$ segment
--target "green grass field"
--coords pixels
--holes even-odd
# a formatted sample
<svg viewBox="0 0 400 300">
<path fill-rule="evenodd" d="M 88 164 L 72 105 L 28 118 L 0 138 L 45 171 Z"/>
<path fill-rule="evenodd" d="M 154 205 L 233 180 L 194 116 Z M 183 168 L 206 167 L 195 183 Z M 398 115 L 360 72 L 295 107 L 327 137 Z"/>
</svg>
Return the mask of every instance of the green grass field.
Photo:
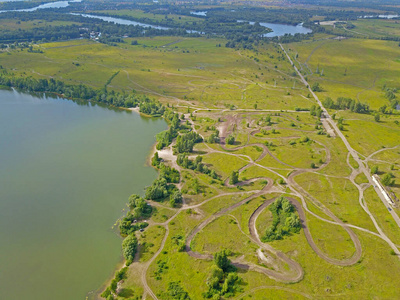
<svg viewBox="0 0 400 300">
<path fill-rule="evenodd" d="M 170 208 L 167 200 L 158 204 L 146 230 L 138 235 L 140 246 L 137 259 L 129 268 L 128 277 L 121 285 L 123 292 L 117 299 L 151 298 L 148 288 L 163 300 L 170 282 L 178 282 L 192 299 L 203 299 L 212 261 L 194 258 L 178 248 L 177 239 L 186 239 L 202 222 L 226 209 L 226 213 L 215 218 L 196 234 L 192 241 L 192 250 L 202 253 L 212 254 L 224 248 L 234 251 L 233 258 L 267 268 L 273 267 L 260 261 L 256 251 L 259 247 L 251 233 L 249 221 L 256 209 L 266 201 L 281 195 L 289 196 L 302 204 L 307 224 L 316 246 L 331 259 L 344 260 L 354 255 L 355 246 L 347 232 L 327 215 L 328 210 L 352 229 L 360 240 L 361 258 L 353 264 L 346 266 L 331 264 L 315 253 L 307 240 L 304 230 L 268 244 L 274 251 L 264 251 L 282 272 L 288 272 L 289 266 L 279 260 L 276 251 L 280 251 L 299 264 L 304 272 L 304 277 L 294 283 L 286 283 L 251 269 L 239 269 L 238 274 L 242 281 L 240 288 L 230 299 L 301 299 L 305 298 L 362 299 L 394 299 L 398 297 L 397 281 L 392 277 L 400 272 L 400 261 L 397 255 L 392 255 L 390 245 L 378 236 L 379 230 L 360 204 L 358 187 L 366 188 L 362 198 L 380 228 L 394 244 L 400 245 L 400 229 L 369 184 L 365 174 L 352 177 L 352 168 L 360 170 L 361 166 L 351 157 L 344 143 L 337 135 L 328 137 L 318 118 L 296 108 L 310 108 L 317 103 L 306 88 L 278 45 L 260 43 L 255 50 L 234 49 L 215 46 L 226 43 L 224 39 L 206 38 L 157 37 L 137 39 L 139 45 L 131 45 L 132 38 L 115 46 L 84 40 L 34 45 L 44 53 L 30 53 L 18 49 L 0 52 L 0 64 L 18 76 L 59 79 L 68 83 L 89 85 L 101 89 L 110 77 L 120 71 L 107 88 L 119 91 L 133 91 L 153 97 L 183 113 L 193 124 L 193 129 L 206 138 L 217 128 L 222 139 L 231 133 L 235 138 L 235 145 L 201 143 L 196 145 L 190 159 L 202 154 L 203 163 L 219 175 L 217 179 L 196 171 L 181 168 L 180 186 L 185 201 L 182 207 Z M 391 171 L 397 184 L 391 190 L 400 196 L 400 130 L 398 114 L 382 115 L 379 123 L 374 120 L 374 112 L 387 102 L 382 86 L 397 87 L 400 68 L 400 49 L 397 42 L 359 39 L 334 40 L 320 33 L 319 39 L 283 45 L 310 83 L 318 82 L 324 91 L 317 92 L 319 99 L 349 97 L 369 104 L 372 114 L 358 114 L 348 111 L 328 111 L 336 114 L 336 120 L 343 118 L 343 134 L 367 167 L 379 166 L 379 177 Z M 260 215 L 254 225 L 261 236 L 271 223 L 271 215 L 267 208 Z M 161 16 L 135 11 L 118 11 L 119 16 L 127 14 L 135 18 L 151 17 L 158 21 Z M 240 170 L 238 186 L 223 185 L 233 171 Z M 177 22 L 193 22 L 196 17 L 167 16 Z"/>
</svg>

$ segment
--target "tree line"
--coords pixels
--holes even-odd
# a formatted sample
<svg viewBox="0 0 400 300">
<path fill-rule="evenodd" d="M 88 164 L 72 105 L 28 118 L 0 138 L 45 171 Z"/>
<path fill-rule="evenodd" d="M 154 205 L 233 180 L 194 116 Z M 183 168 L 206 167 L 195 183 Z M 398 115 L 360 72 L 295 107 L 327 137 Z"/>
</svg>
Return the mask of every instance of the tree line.
<svg viewBox="0 0 400 300">
<path fill-rule="evenodd" d="M 96 89 L 82 84 L 75 85 L 71 84 L 67 84 L 62 81 L 51 78 L 49 79 L 38 79 L 30 77 L 18 77 L 4 69 L 0 65 L 0 86 L 11 88 L 15 88 L 22 91 L 27 92 L 52 93 L 70 99 L 79 99 L 97 102 L 118 107 L 124 107 L 129 108 L 138 106 L 141 113 L 156 117 L 162 117 L 165 111 L 165 108 L 162 104 L 155 100 L 142 95 L 138 95 L 134 93 L 116 92 L 113 90 L 108 90 L 106 86 L 100 89 Z"/>
</svg>

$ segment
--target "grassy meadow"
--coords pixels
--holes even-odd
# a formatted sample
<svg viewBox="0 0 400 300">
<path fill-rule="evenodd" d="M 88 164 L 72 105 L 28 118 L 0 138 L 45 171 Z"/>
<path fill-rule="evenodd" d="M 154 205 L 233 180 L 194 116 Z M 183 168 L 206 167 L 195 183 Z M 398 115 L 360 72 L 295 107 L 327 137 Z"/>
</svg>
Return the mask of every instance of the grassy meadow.
<svg viewBox="0 0 400 300">
<path fill-rule="evenodd" d="M 343 227 L 328 222 L 333 220 L 324 211 L 328 210 L 346 224 L 352 226 L 361 243 L 362 255 L 357 263 L 347 266 L 333 265 L 316 254 L 308 243 L 304 230 L 267 244 L 300 264 L 304 272 L 302 280 L 289 284 L 276 280 L 252 269 L 239 269 L 240 288 L 230 299 L 395 299 L 398 295 L 398 283 L 392 277 L 400 272 L 400 261 L 385 241 L 377 236 L 378 231 L 370 217 L 360 205 L 358 187 L 369 184 L 364 174 L 355 176 L 355 186 L 351 180 L 352 171 L 359 168 L 340 138 L 327 135 L 318 117 L 312 115 L 306 110 L 317 104 L 303 84 L 279 46 L 272 43 L 259 44 L 255 50 L 224 48 L 226 40 L 213 38 L 156 37 L 137 39 L 138 45 L 131 45 L 133 39 L 111 46 L 88 40 L 79 40 L 34 45 L 44 53 L 29 53 L 25 50 L 11 49 L 0 51 L 0 64 L 18 76 L 31 76 L 35 78 L 54 78 L 73 84 L 84 84 L 100 89 L 117 72 L 107 89 L 145 94 L 173 107 L 193 123 L 193 129 L 207 139 L 216 129 L 224 137 L 230 134 L 236 138 L 233 145 L 205 142 L 196 145 L 190 159 L 200 154 L 206 166 L 216 172 L 217 178 L 192 170 L 180 168 L 181 179 L 180 186 L 185 202 L 182 207 L 171 208 L 166 200 L 156 204 L 156 211 L 144 232 L 137 235 L 140 244 L 138 257 L 128 270 L 128 278 L 121 283 L 122 294 L 117 299 L 139 299 L 146 291 L 143 279 L 161 300 L 170 282 L 178 282 L 192 299 L 202 299 L 207 287 L 206 281 L 211 272 L 212 260 L 197 259 L 178 249 L 177 239 L 184 239 L 204 220 L 252 196 L 248 201 L 209 222 L 192 240 L 192 250 L 205 254 L 212 254 L 224 248 L 231 250 L 234 258 L 272 269 L 274 264 L 266 265 L 257 255 L 258 245 L 250 238 L 249 219 L 261 204 L 280 195 L 287 195 L 306 205 L 306 222 L 316 246 L 329 257 L 340 260 L 352 257 L 356 247 Z M 373 116 L 381 106 L 389 103 L 382 89 L 384 85 L 393 88 L 399 87 L 400 49 L 397 42 L 360 39 L 337 40 L 321 34 L 319 39 L 283 45 L 311 85 L 317 81 L 323 90 L 316 95 L 322 100 L 326 98 L 349 97 L 369 104 L 372 113 L 358 114 L 349 111 L 329 110 L 338 119 L 343 117 L 343 134 L 367 166 L 379 166 L 379 177 L 391 171 L 397 184 L 390 189 L 400 197 L 400 133 L 400 114 L 383 115 L 378 123 Z M 382 230 L 396 245 L 400 245 L 400 230 L 372 188 L 366 186 L 363 199 Z M 261 236 L 272 222 L 272 213 L 265 208 L 254 225 Z M 234 171 L 239 171 L 239 186 L 223 185 Z M 138 11 L 118 11 L 119 15 L 160 18 Z M 193 22 L 197 17 L 167 16 L 175 22 Z M 273 261 L 278 260 L 275 253 L 266 251 Z M 281 270 L 287 271 L 287 265 L 276 263 Z"/>
</svg>

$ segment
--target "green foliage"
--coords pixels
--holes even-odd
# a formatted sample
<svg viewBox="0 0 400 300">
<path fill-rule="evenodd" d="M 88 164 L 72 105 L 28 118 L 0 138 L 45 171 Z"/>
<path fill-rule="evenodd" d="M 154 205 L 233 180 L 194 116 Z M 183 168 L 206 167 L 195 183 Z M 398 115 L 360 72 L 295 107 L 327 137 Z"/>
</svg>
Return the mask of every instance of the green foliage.
<svg viewBox="0 0 400 300">
<path fill-rule="evenodd" d="M 152 166 L 159 167 L 160 161 L 161 163 L 161 157 L 160 159 L 158 153 L 157 150 L 152 158 L 152 161 L 151 162 Z"/>
<path fill-rule="evenodd" d="M 168 290 L 167 288 L 169 299 L 178 300 L 190 300 L 189 294 L 181 287 L 179 282 L 170 282 L 168 285 Z"/>
<path fill-rule="evenodd" d="M 109 299 L 107 298 L 111 295 L 112 296 L 110 287 L 107 287 L 105 291 L 101 294 L 101 297 L 104 298 Z"/>
<path fill-rule="evenodd" d="M 176 207 L 183 202 L 183 199 L 182 194 L 178 189 L 177 191 L 170 195 L 170 203 L 171 207 Z"/>
<path fill-rule="evenodd" d="M 345 110 L 349 109 L 353 112 L 358 113 L 369 113 L 369 105 L 365 103 L 362 103 L 353 99 L 349 98 L 341 97 L 337 98 L 336 102 L 335 102 L 329 97 L 327 97 L 323 102 L 324 107 L 327 108 L 332 109 Z"/>
<path fill-rule="evenodd" d="M 126 261 L 126 265 L 130 265 L 133 261 L 135 256 L 138 244 L 137 238 L 132 234 L 126 237 L 122 243 L 123 255 Z"/>
<path fill-rule="evenodd" d="M 226 143 L 230 145 L 234 145 L 235 141 L 235 137 L 233 135 L 229 135 L 226 139 Z"/>
<path fill-rule="evenodd" d="M 215 143 L 219 143 L 219 134 L 218 130 L 216 131 L 211 133 L 211 135 L 207 138 L 207 142 L 211 144 Z"/>
<path fill-rule="evenodd" d="M 208 175 L 214 179 L 218 179 L 218 176 L 214 170 L 210 170 L 203 162 L 202 164 L 202 158 L 201 156 L 197 156 L 195 160 L 193 161 L 188 158 L 185 154 L 178 154 L 177 159 L 177 164 L 182 167 L 188 169 L 195 170 L 201 173 Z"/>
<path fill-rule="evenodd" d="M 233 266 L 228 258 L 230 251 L 225 249 L 221 251 L 214 254 L 214 263 L 216 264 L 211 267 L 211 273 L 207 280 L 208 291 L 202 295 L 206 298 L 219 299 L 223 295 L 225 299 L 233 296 L 235 292 L 241 290 L 239 285 L 241 281 L 236 273 L 236 267 Z"/>
<path fill-rule="evenodd" d="M 302 136 L 299 140 L 300 143 L 309 143 L 307 142 L 311 141 L 308 136 Z"/>
<path fill-rule="evenodd" d="M 119 227 L 121 235 L 125 236 L 130 234 L 138 230 L 146 228 L 148 225 L 148 223 L 146 222 L 136 222 L 136 220 L 129 212 L 128 215 L 121 220 L 119 224 Z"/>
<path fill-rule="evenodd" d="M 165 108 L 161 103 L 154 100 L 147 99 L 139 104 L 140 112 L 141 112 L 145 114 L 153 116 L 158 117 L 162 116 L 165 110 Z"/>
<path fill-rule="evenodd" d="M 233 266 L 228 258 L 228 256 L 230 253 L 231 252 L 225 249 L 221 251 L 214 254 L 214 262 L 217 267 L 221 269 L 224 273 L 227 272 L 231 272 L 236 270 L 237 269 Z"/>
<path fill-rule="evenodd" d="M 159 166 L 160 168 L 159 178 L 163 178 L 166 179 L 167 183 L 179 183 L 180 181 L 180 175 L 179 171 L 174 168 L 171 167 L 161 163 Z"/>
<path fill-rule="evenodd" d="M 380 120 L 380 116 L 377 112 L 377 114 L 375 114 L 374 118 L 375 122 L 379 122 Z"/>
<path fill-rule="evenodd" d="M 320 86 L 318 82 L 315 82 L 311 87 L 312 91 L 315 92 L 322 92 L 322 88 Z"/>
<path fill-rule="evenodd" d="M 121 235 L 125 236 L 131 234 L 136 231 L 143 228 L 147 227 L 149 223 L 138 222 L 136 221 L 146 218 L 150 217 L 152 212 L 152 208 L 144 199 L 137 195 L 135 193 L 129 197 L 129 206 L 131 210 L 119 223 L 119 227 Z"/>
<path fill-rule="evenodd" d="M 154 276 L 156 280 L 161 280 L 162 278 L 161 276 L 162 274 L 167 272 L 169 268 L 167 264 L 167 261 L 161 259 L 156 262 L 157 266 L 157 268 L 154 272 Z"/>
<path fill-rule="evenodd" d="M 146 199 L 157 200 L 161 200 L 169 196 L 176 189 L 175 185 L 169 183 L 180 183 L 180 175 L 179 171 L 160 162 L 158 166 L 160 171 L 159 178 L 153 181 L 152 185 L 146 188 L 145 197 Z"/>
<path fill-rule="evenodd" d="M 130 207 L 132 211 L 130 212 L 133 218 L 138 220 L 141 219 L 146 218 L 150 216 L 152 212 L 152 208 L 144 199 L 139 196 L 135 194 L 134 194 L 129 197 L 129 207 Z"/>
<path fill-rule="evenodd" d="M 19 77 L 15 77 L 4 70 L 2 75 L 0 73 L 0 85 L 10 87 L 14 87 L 22 91 L 33 92 L 54 93 L 58 95 L 62 95 L 67 98 L 90 100 L 120 107 L 135 107 L 140 103 L 151 102 L 155 102 L 146 97 L 140 97 L 133 94 L 117 93 L 113 91 L 108 92 L 106 88 L 96 90 L 88 86 L 80 84 L 78 85 L 70 85 L 58 80 L 52 79 L 37 79 L 29 77 L 25 78 Z"/>
<path fill-rule="evenodd" d="M 127 278 L 127 275 L 128 267 L 125 267 L 120 270 L 116 272 L 115 277 L 115 278 L 118 282 Z"/>
<path fill-rule="evenodd" d="M 271 126 L 272 125 L 271 116 L 269 113 L 265 118 L 265 123 L 266 121 L 267 126 Z"/>
<path fill-rule="evenodd" d="M 387 173 L 383 176 L 382 180 L 381 180 L 383 185 L 388 186 L 394 186 L 395 184 L 394 176 L 391 172 Z"/>
<path fill-rule="evenodd" d="M 265 233 L 261 240 L 264 242 L 269 242 L 275 240 L 279 240 L 283 238 L 283 237 L 292 233 L 297 233 L 301 230 L 301 225 L 299 217 L 294 213 L 294 207 L 287 199 L 283 197 L 279 197 L 276 201 L 269 206 L 269 209 L 272 213 L 273 217 L 273 221 L 271 226 L 267 228 Z"/>
<path fill-rule="evenodd" d="M 118 75 L 120 71 L 118 71 L 112 75 L 108 80 L 105 85 L 105 87 L 109 85 L 114 78 Z"/>
<path fill-rule="evenodd" d="M 178 246 L 178 251 L 181 252 L 185 251 L 186 247 L 184 237 L 184 236 L 179 234 L 177 235 L 176 235 L 171 238 L 174 244 Z"/>
<path fill-rule="evenodd" d="M 321 118 L 322 112 L 322 108 L 321 110 L 320 106 L 312 105 L 312 107 L 310 109 L 310 114 L 313 116 L 318 116 L 316 117 Z"/>
<path fill-rule="evenodd" d="M 157 134 L 156 137 L 157 142 L 158 142 L 155 149 L 160 150 L 170 145 L 173 139 L 176 135 L 171 133 L 171 129 L 168 130 L 164 131 L 163 131 Z"/>
<path fill-rule="evenodd" d="M 371 169 L 371 174 L 377 174 L 379 171 L 379 169 L 377 165 L 374 165 Z"/>
<path fill-rule="evenodd" d="M 200 135 L 193 131 L 182 135 L 178 136 L 175 147 L 176 152 L 179 153 L 185 153 L 192 152 L 194 144 L 197 143 L 202 142 L 202 139 Z"/>
<path fill-rule="evenodd" d="M 231 173 L 229 182 L 232 186 L 233 185 L 239 182 L 239 172 L 237 171 L 232 171 L 232 173 Z"/>
<path fill-rule="evenodd" d="M 153 181 L 152 185 L 147 188 L 145 194 L 146 199 L 156 200 L 160 200 L 165 198 L 169 195 L 167 181 L 165 178 L 161 178 L 154 181 Z"/>
<path fill-rule="evenodd" d="M 156 135 L 157 144 L 156 149 L 160 150 L 167 146 L 171 144 L 172 140 L 178 136 L 178 131 L 181 127 L 180 123 L 179 114 L 175 113 L 172 110 L 168 109 L 164 111 L 164 118 L 169 125 L 169 129 L 165 131 L 161 132 Z"/>
</svg>

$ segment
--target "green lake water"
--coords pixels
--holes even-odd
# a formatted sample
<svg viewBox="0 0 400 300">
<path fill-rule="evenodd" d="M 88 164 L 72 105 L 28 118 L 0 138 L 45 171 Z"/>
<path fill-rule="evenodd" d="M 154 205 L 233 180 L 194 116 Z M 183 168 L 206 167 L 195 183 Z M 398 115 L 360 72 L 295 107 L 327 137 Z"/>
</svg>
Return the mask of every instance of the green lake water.
<svg viewBox="0 0 400 300">
<path fill-rule="evenodd" d="M 150 185 L 157 175 L 155 170 L 145 165 L 146 159 L 155 140 L 155 134 L 167 128 L 163 119 L 148 119 L 131 112 L 116 110 L 85 103 L 76 103 L 65 99 L 40 98 L 14 91 L 0 90 L 0 299 L 61 300 L 85 299 L 89 292 L 97 290 L 113 273 L 121 257 L 121 239 L 112 227 L 116 220 L 123 215 L 129 195 L 133 193 L 142 194 L 145 186 Z"/>
</svg>

